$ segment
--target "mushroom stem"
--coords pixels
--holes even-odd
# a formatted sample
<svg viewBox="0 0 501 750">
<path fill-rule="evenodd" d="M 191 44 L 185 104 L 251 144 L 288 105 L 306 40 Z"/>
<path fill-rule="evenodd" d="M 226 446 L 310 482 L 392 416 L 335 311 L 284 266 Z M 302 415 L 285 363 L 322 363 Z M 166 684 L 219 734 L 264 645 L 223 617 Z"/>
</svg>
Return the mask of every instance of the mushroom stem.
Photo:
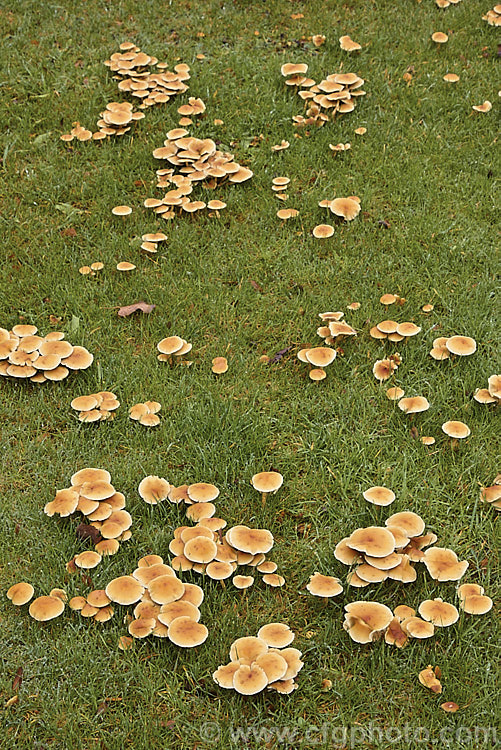
<svg viewBox="0 0 501 750">
<path fill-rule="evenodd" d="M 221 578 L 220 582 L 224 590 L 225 588 L 226 590 L 226 584 L 224 580 L 222 579 Z"/>
<path fill-rule="evenodd" d="M 266 493 L 264 492 L 262 492 L 262 503 L 263 507 L 265 506 L 266 502 Z"/>
<path fill-rule="evenodd" d="M 459 441 L 456 439 L 452 439 L 451 442 L 451 450 L 457 450 L 457 449 L 459 445 Z"/>
</svg>

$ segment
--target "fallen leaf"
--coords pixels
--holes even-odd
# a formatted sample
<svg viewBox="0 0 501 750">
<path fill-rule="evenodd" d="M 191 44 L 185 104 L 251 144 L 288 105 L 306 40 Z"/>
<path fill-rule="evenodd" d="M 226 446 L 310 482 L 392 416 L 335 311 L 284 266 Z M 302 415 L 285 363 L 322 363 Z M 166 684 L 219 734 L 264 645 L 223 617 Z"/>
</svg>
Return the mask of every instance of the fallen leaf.
<svg viewBox="0 0 501 750">
<path fill-rule="evenodd" d="M 94 544 L 95 544 L 102 540 L 99 530 L 89 524 L 80 523 L 76 529 L 76 534 L 78 538 L 82 540 L 91 539 Z"/>
<path fill-rule="evenodd" d="M 381 226 L 386 229 L 390 228 L 390 223 L 385 219 L 382 220 L 379 220 L 378 223 Z"/>
<path fill-rule="evenodd" d="M 419 434 L 418 430 L 414 425 L 410 430 L 410 437 L 416 440 L 419 438 Z"/>
<path fill-rule="evenodd" d="M 252 279 L 249 279 L 249 282 L 255 290 L 261 293 L 263 293 L 263 289 L 262 288 L 257 282 Z"/>
<path fill-rule="evenodd" d="M 156 306 L 153 304 L 149 304 L 143 301 L 140 301 L 136 303 L 121 307 L 118 311 L 118 315 L 121 317 L 126 317 L 132 314 L 137 311 L 141 311 L 146 314 L 151 313 Z"/>
<path fill-rule="evenodd" d="M 75 237 L 77 233 L 74 227 L 68 227 L 60 232 L 61 236 Z"/>
<path fill-rule="evenodd" d="M 22 683 L 23 679 L 23 669 L 21 666 L 17 671 L 15 677 L 13 681 L 12 688 L 13 692 L 17 693 Z"/>
<path fill-rule="evenodd" d="M 105 712 L 108 707 L 108 704 L 106 700 L 105 700 L 98 705 L 95 717 L 97 717 L 101 715 Z"/>
<path fill-rule="evenodd" d="M 274 355 L 268 360 L 268 364 L 279 362 L 287 352 L 288 352 L 293 348 L 290 346 L 281 350 Z"/>
<path fill-rule="evenodd" d="M 15 695 L 12 697 L 5 703 L 4 708 L 9 708 L 9 707 L 18 703 L 19 699 L 18 695 Z"/>
</svg>

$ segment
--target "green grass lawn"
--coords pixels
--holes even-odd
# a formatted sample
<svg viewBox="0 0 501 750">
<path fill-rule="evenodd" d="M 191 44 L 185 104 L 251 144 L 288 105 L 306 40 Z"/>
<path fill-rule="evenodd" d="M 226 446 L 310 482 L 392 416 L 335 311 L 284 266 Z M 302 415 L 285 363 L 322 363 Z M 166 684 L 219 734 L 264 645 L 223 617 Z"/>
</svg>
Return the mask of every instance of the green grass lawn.
<svg viewBox="0 0 501 750">
<path fill-rule="evenodd" d="M 137 558 L 153 551 L 168 560 L 173 528 L 185 522 L 184 510 L 167 502 L 151 508 L 138 497 L 137 486 L 146 474 L 159 474 L 174 484 L 208 481 L 221 488 L 216 510 L 228 523 L 270 528 L 276 540 L 272 555 L 287 583 L 281 590 L 257 584 L 246 593 L 187 572 L 182 579 L 203 584 L 202 620 L 210 630 L 207 642 L 197 649 L 178 649 L 165 639 L 138 640 L 127 653 L 117 649 L 125 608 L 102 627 L 70 611 L 43 625 L 1 596 L 0 747 L 85 750 L 133 748 L 290 747 L 493 747 L 499 709 L 496 683 L 499 633 L 493 611 L 478 619 L 462 614 L 457 624 L 399 650 L 379 641 L 366 647 L 354 643 L 342 628 L 343 604 L 360 599 L 414 606 L 437 595 L 456 604 L 455 583 L 436 584 L 420 564 L 416 584 L 391 583 L 350 590 L 325 605 L 304 590 L 313 571 L 345 578 L 348 569 L 333 558 L 335 543 L 359 526 L 383 524 L 390 513 L 409 508 L 421 514 L 438 539 L 470 564 L 463 581 L 480 583 L 495 600 L 498 568 L 495 510 L 479 502 L 479 490 L 499 473 L 499 412 L 476 403 L 471 395 L 500 369 L 496 275 L 499 270 L 499 190 L 497 34 L 482 18 L 492 0 L 468 0 L 440 11 L 432 0 L 390 2 L 186 1 L 165 3 L 91 0 L 78 4 L 13 0 L 0 8 L 3 42 L 0 53 L 1 169 L 0 326 L 9 329 L 21 322 L 37 325 L 43 334 L 58 329 L 96 355 L 92 367 L 59 383 L 40 385 L 1 379 L 0 579 L 2 592 L 18 580 L 31 581 L 38 596 L 59 585 L 72 595 L 89 591 L 79 576 L 68 576 L 64 563 L 88 546 L 75 537 L 76 520 L 48 518 L 42 508 L 80 467 L 108 468 L 133 517 L 133 538 L 91 572 L 93 588 L 135 568 Z M 255 173 L 251 181 L 213 191 L 196 188 L 194 197 L 223 199 L 229 205 L 218 219 L 201 214 L 163 222 L 141 204 L 156 195 L 154 151 L 179 121 L 177 109 L 189 96 L 202 97 L 207 111 L 189 130 L 196 137 L 213 138 Z M 65 145 L 59 138 L 77 120 L 92 130 L 107 101 L 124 100 L 103 61 L 127 39 L 171 66 L 182 60 L 191 66 L 188 93 L 153 109 L 123 139 Z M 266 692 L 249 699 L 215 685 L 211 672 L 227 660 L 231 642 L 273 620 L 289 623 L 306 662 L 292 696 Z M 355 111 L 308 133 L 293 126 L 292 116 L 303 113 L 303 102 L 285 85 L 279 69 L 284 62 L 306 62 L 315 81 L 335 72 L 357 72 L 366 82 Z M 359 334 L 330 367 L 326 381 L 314 385 L 295 355 L 301 346 L 317 344 L 318 312 L 341 309 Z M 372 376 L 373 362 L 396 350 L 404 357 L 392 383 L 430 400 L 431 408 L 411 423 Z M 69 406 L 73 397 L 106 389 L 116 392 L 121 403 L 115 421 L 82 426 Z M 314 240 L 312 228 L 333 218 L 318 201 L 353 194 L 361 197 L 361 214 L 351 223 L 337 223 L 331 239 Z M 422 326 L 422 333 L 402 345 L 376 342 L 367 333 L 378 321 L 394 315 Z M 428 356 L 434 337 L 457 334 L 476 338 L 476 355 L 437 363 Z M 192 367 L 170 368 L 156 360 L 156 342 L 175 333 L 193 343 Z M 253 473 L 273 468 L 284 475 L 284 487 L 264 505 L 249 483 Z M 128 419 L 128 408 L 149 398 L 162 402 L 161 425 L 153 431 Z M 365 503 L 361 492 L 375 483 L 392 487 L 398 500 L 386 510 Z M 467 422 L 472 435 L 453 451 L 440 428 L 450 418 Z M 444 692 L 436 696 L 418 683 L 417 675 L 429 664 L 442 667 Z M 154 258 L 139 250 L 141 234 L 160 230 L 169 236 Z M 152 314 L 118 318 L 117 308 L 141 299 L 157 305 Z M 285 205 L 270 192 L 276 175 L 291 177 Z M 385 311 L 378 298 L 387 291 L 407 298 L 402 309 Z M 349 34 L 364 47 L 351 57 L 338 47 L 341 34 Z M 18 668 L 24 671 L 18 702 L 4 709 Z M 96 260 L 106 265 L 96 278 L 82 277 L 77 269 Z M 211 358 L 226 355 L 229 371 L 218 378 L 211 373 Z M 275 214 L 283 206 L 300 209 L 298 218 L 281 223 Z M 113 216 L 110 208 L 124 202 L 135 209 L 125 221 Z M 439 48 L 429 39 L 437 29 L 449 33 L 449 42 Z M 333 156 L 328 144 L 351 141 L 350 151 Z M 292 347 L 277 363 L 266 365 L 259 358 Z M 138 265 L 130 275 L 114 270 L 123 259 Z M 488 115 L 472 112 L 486 98 L 494 104 Z M 307 38 L 322 32 L 328 40 L 317 50 Z M 411 431 L 437 438 L 428 450 Z M 447 715 L 439 706 L 454 700 L 461 710 Z M 271 145 L 290 140 L 290 149 L 273 154 Z M 448 71 L 461 76 L 457 85 L 442 82 Z M 345 311 L 353 300 L 362 303 L 358 312 Z M 435 310 L 426 316 L 420 308 L 431 301 Z M 324 678 L 333 681 L 329 692 L 320 691 Z"/>
</svg>

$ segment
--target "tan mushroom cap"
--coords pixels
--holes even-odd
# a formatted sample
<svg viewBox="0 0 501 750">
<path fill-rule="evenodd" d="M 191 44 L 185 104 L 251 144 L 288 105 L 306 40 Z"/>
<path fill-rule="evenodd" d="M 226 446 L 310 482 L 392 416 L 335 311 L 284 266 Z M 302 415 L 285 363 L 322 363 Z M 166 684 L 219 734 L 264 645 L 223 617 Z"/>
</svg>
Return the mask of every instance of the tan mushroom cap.
<svg viewBox="0 0 501 750">
<path fill-rule="evenodd" d="M 136 265 L 132 263 L 126 261 L 122 261 L 117 264 L 116 269 L 123 272 L 130 271 L 136 269 Z"/>
<path fill-rule="evenodd" d="M 297 75 L 305 75 L 308 69 L 308 65 L 303 63 L 297 63 L 299 64 L 291 63 L 287 63 L 281 66 L 281 72 L 282 76 Z"/>
<path fill-rule="evenodd" d="M 151 599 L 156 603 L 162 605 L 167 604 L 180 599 L 184 592 L 184 583 L 171 574 L 167 574 L 156 577 L 148 583 L 148 589 Z"/>
<path fill-rule="evenodd" d="M 252 475 L 251 482 L 253 488 L 262 493 L 275 492 L 283 485 L 283 477 L 279 472 L 273 471 L 262 472 Z"/>
<path fill-rule="evenodd" d="M 106 594 L 112 601 L 125 606 L 137 603 L 145 592 L 144 586 L 132 576 L 126 575 L 115 578 L 109 582 L 105 589 Z"/>
<path fill-rule="evenodd" d="M 386 571 L 394 568 L 398 566 L 402 561 L 402 555 L 398 553 L 394 552 L 389 555 L 380 558 L 372 557 L 369 555 L 364 555 L 365 561 L 371 566 L 380 570 Z M 359 569 L 357 566 L 357 574 Z"/>
<path fill-rule="evenodd" d="M 274 573 L 272 574 L 265 574 L 262 579 L 265 584 L 272 587 L 282 587 L 285 583 L 285 578 L 282 576 Z"/>
<path fill-rule="evenodd" d="M 152 427 L 158 426 L 160 423 L 160 419 L 158 415 L 153 413 L 145 413 L 139 417 L 139 423 L 145 426 Z"/>
<path fill-rule="evenodd" d="M 83 396 L 77 397 L 72 400 L 70 405 L 74 409 L 78 411 L 87 411 L 95 409 L 98 405 L 98 401 L 92 394 L 87 396 Z"/>
<path fill-rule="evenodd" d="M 10 601 L 16 606 L 22 606 L 32 599 L 34 592 L 34 588 L 31 584 L 24 582 L 20 582 L 11 586 L 8 590 L 6 595 Z"/>
<path fill-rule="evenodd" d="M 352 198 L 337 198 L 332 201 L 330 205 L 330 209 L 333 214 L 343 217 L 345 220 L 350 221 L 354 219 L 361 211 L 360 203 Z"/>
<path fill-rule="evenodd" d="M 100 555 L 104 556 L 108 556 L 113 555 L 117 553 L 120 547 L 119 541 L 116 539 L 103 539 L 95 545 L 95 549 Z"/>
<path fill-rule="evenodd" d="M 188 601 L 195 606 L 199 608 L 202 603 L 204 598 L 204 592 L 202 588 L 196 584 L 189 583 L 185 583 L 185 592 L 179 601 Z"/>
<path fill-rule="evenodd" d="M 253 576 L 235 575 L 232 580 L 233 585 L 238 589 L 246 589 L 252 586 L 255 580 Z"/>
<path fill-rule="evenodd" d="M 339 541 L 334 550 L 334 557 L 345 565 L 351 565 L 362 560 L 361 553 L 350 547 L 348 543 L 351 537 L 345 537 Z"/>
<path fill-rule="evenodd" d="M 419 536 L 424 532 L 425 526 L 425 522 L 417 513 L 410 511 L 403 511 L 391 515 L 385 522 L 386 527 L 398 527 L 406 536 L 410 537 Z"/>
<path fill-rule="evenodd" d="M 235 672 L 239 670 L 242 665 L 238 662 L 231 662 L 228 664 L 219 666 L 212 676 L 214 681 L 220 687 L 227 689 L 233 689 L 233 679 Z"/>
<path fill-rule="evenodd" d="M 173 620 L 168 629 L 168 637 L 175 645 L 186 648 L 195 647 L 202 644 L 208 638 L 208 630 L 206 626 L 185 616 L 181 616 Z"/>
<path fill-rule="evenodd" d="M 396 401 L 400 400 L 405 394 L 405 391 L 401 388 L 397 386 L 387 388 L 386 395 L 389 400 Z"/>
<path fill-rule="evenodd" d="M 379 583 L 385 581 L 388 577 L 388 573 L 386 570 L 377 568 L 367 563 L 364 563 L 356 567 L 356 573 L 359 578 L 364 581 L 368 583 Z"/>
<path fill-rule="evenodd" d="M 112 484 L 103 480 L 91 480 L 81 484 L 80 489 L 80 496 L 90 500 L 100 501 L 105 500 L 115 494 L 115 490 Z"/>
<path fill-rule="evenodd" d="M 57 513 L 62 517 L 66 517 L 72 514 L 77 508 L 79 500 L 79 495 L 76 491 L 69 489 L 58 490 L 54 499 L 44 507 L 44 511 L 47 515 L 52 516 Z"/>
<path fill-rule="evenodd" d="M 426 446 L 430 446 L 435 444 L 436 440 L 433 436 L 422 436 L 421 439 L 422 444 Z"/>
<path fill-rule="evenodd" d="M 370 526 L 365 528 L 361 528 L 354 531 L 348 539 L 347 544 L 350 548 L 369 555 L 373 557 L 385 557 L 393 552 L 395 548 L 395 540 L 392 534 L 384 527 Z"/>
<path fill-rule="evenodd" d="M 195 503 L 188 507 L 186 514 L 187 518 L 195 522 L 209 519 L 213 517 L 216 511 L 216 506 L 210 502 L 204 503 Z M 222 528 L 218 523 L 217 528 Z M 212 530 L 218 530 L 207 526 Z"/>
<path fill-rule="evenodd" d="M 216 500 L 220 493 L 219 489 L 215 485 L 204 482 L 197 483 L 191 484 L 187 487 L 187 493 L 189 497 L 193 502 L 200 503 L 212 502 L 212 501 Z"/>
<path fill-rule="evenodd" d="M 269 623 L 269 624 L 262 626 L 257 633 L 257 637 L 264 641 L 268 647 L 277 648 L 283 648 L 290 645 L 293 641 L 295 636 L 288 625 L 284 623 Z"/>
<path fill-rule="evenodd" d="M 175 354 L 178 351 L 183 347 L 185 342 L 181 337 L 175 335 L 162 339 L 157 345 L 158 351 L 164 354 L 169 355 Z"/>
<path fill-rule="evenodd" d="M 69 599 L 68 605 L 72 611 L 81 611 L 87 603 L 85 597 L 81 596 L 76 596 Z"/>
<path fill-rule="evenodd" d="M 315 366 L 315 367 L 324 368 L 333 362 L 336 357 L 336 350 L 326 347 L 316 347 L 309 349 L 305 352 L 305 356 L 309 363 Z"/>
<path fill-rule="evenodd" d="M 467 583 L 460 585 L 457 589 L 457 594 L 461 602 L 468 597 L 471 596 L 484 595 L 484 588 L 478 584 Z"/>
<path fill-rule="evenodd" d="M 338 578 L 323 575 L 316 571 L 310 578 L 309 582 L 306 586 L 306 588 L 312 595 L 322 597 L 330 597 L 339 595 L 344 590 Z"/>
<path fill-rule="evenodd" d="M 254 663 L 264 670 L 269 684 L 282 679 L 287 672 L 288 668 L 288 663 L 277 651 L 270 651 L 257 657 Z"/>
<path fill-rule="evenodd" d="M 229 543 L 235 548 L 243 552 L 247 552 L 253 555 L 261 553 L 265 554 L 270 551 L 273 546 L 274 540 L 272 533 L 266 529 L 253 529 L 243 525 L 239 525 L 231 528 L 227 533 L 226 538 Z"/>
<path fill-rule="evenodd" d="M 128 630 L 129 634 L 133 637 L 139 639 L 144 638 L 150 635 L 155 627 L 156 623 L 155 618 L 141 618 L 133 620 L 129 623 Z"/>
<path fill-rule="evenodd" d="M 397 299 L 397 296 L 391 293 L 386 293 L 381 296 L 379 300 L 381 304 L 386 305 L 390 305 L 395 303 Z"/>
<path fill-rule="evenodd" d="M 100 481 L 111 482 L 111 474 L 106 470 L 89 467 L 80 470 L 73 474 L 70 481 L 72 486 L 77 487 L 89 482 Z"/>
<path fill-rule="evenodd" d="M 132 576 L 144 586 L 148 586 L 155 579 L 164 576 L 169 576 L 174 577 L 174 571 L 170 566 L 162 563 L 157 563 L 150 566 L 139 567 L 134 570 Z"/>
<path fill-rule="evenodd" d="M 429 409 L 430 405 L 428 401 L 425 397 L 420 396 L 411 397 L 403 398 L 398 402 L 398 406 L 404 413 L 409 414 L 417 413 L 425 411 Z"/>
<path fill-rule="evenodd" d="M 231 646 L 230 651 L 230 660 L 233 661 L 241 660 L 251 663 L 261 655 L 265 654 L 269 650 L 267 645 L 261 638 L 254 636 L 245 636 L 235 640 Z"/>
<path fill-rule="evenodd" d="M 477 615 L 487 614 L 492 608 L 493 602 L 490 597 L 480 594 L 473 594 L 475 595 L 466 596 L 460 603 L 460 608 L 468 614 Z"/>
<path fill-rule="evenodd" d="M 345 611 L 352 617 L 361 621 L 366 625 L 374 632 L 379 632 L 385 629 L 390 623 L 393 618 L 393 614 L 387 606 L 377 602 L 373 602 L 357 601 L 345 605 Z"/>
<path fill-rule="evenodd" d="M 33 600 L 29 608 L 29 614 L 35 620 L 44 622 L 56 618 L 63 613 L 65 606 L 64 602 L 58 597 L 42 596 Z"/>
<path fill-rule="evenodd" d="M 407 605 L 398 605 L 394 610 L 394 614 L 399 620 L 403 620 L 410 617 L 414 617 L 416 614 L 415 610 Z"/>
<path fill-rule="evenodd" d="M 233 564 L 228 562 L 220 561 L 213 561 L 208 564 L 206 568 L 206 573 L 211 579 L 216 580 L 223 580 L 230 577 L 233 574 L 234 570 Z"/>
<path fill-rule="evenodd" d="M 387 506 L 395 501 L 395 493 L 391 490 L 383 486 L 374 486 L 362 492 L 364 499 L 373 504 L 380 506 Z"/>
<path fill-rule="evenodd" d="M 243 695 L 253 695 L 262 691 L 268 684 L 268 679 L 265 671 L 258 664 L 252 664 L 251 666 L 243 665 L 236 671 L 233 677 L 233 688 L 239 693 Z"/>
<path fill-rule="evenodd" d="M 221 356 L 222 357 L 216 357 L 212 359 L 212 366 L 211 368 L 213 373 L 217 374 L 221 374 L 225 373 L 228 369 L 228 362 L 226 358 Z"/>
<path fill-rule="evenodd" d="M 433 547 L 428 549 L 424 552 L 423 561 L 431 577 L 436 580 L 440 581 L 459 580 L 465 573 L 469 565 L 468 561 L 458 561 L 457 555 L 451 550 L 446 548 Z"/>
<path fill-rule="evenodd" d="M 180 527 L 180 531 L 178 535 L 177 535 L 185 544 L 191 540 L 197 538 L 204 537 L 213 540 L 214 536 L 211 530 L 207 527 L 198 524 L 193 527 Z"/>
<path fill-rule="evenodd" d="M 464 423 L 460 421 L 449 421 L 442 424 L 442 430 L 446 435 L 455 439 L 463 439 L 467 437 L 471 434 L 470 428 Z"/>
<path fill-rule="evenodd" d="M 416 616 L 404 619 L 401 623 L 402 628 L 410 637 L 418 639 L 425 639 L 433 636 L 435 631 L 433 623 L 425 621 Z"/>
<path fill-rule="evenodd" d="M 459 82 L 460 78 L 457 74 L 451 73 L 449 73 L 445 75 L 444 74 L 443 79 L 444 81 L 450 83 L 454 83 Z"/>
<path fill-rule="evenodd" d="M 390 645 L 394 645 L 398 648 L 403 648 L 407 644 L 408 636 L 403 630 L 400 624 L 400 620 L 396 615 L 389 625 L 385 633 L 385 642 Z"/>
<path fill-rule="evenodd" d="M 75 556 L 74 561 L 75 565 L 80 568 L 85 569 L 91 569 L 97 566 L 101 561 L 102 557 L 99 553 L 94 551 L 89 550 L 81 553 Z"/>
<path fill-rule="evenodd" d="M 477 348 L 476 342 L 473 338 L 465 336 L 453 336 L 445 340 L 445 346 L 450 353 L 460 356 L 467 356 L 473 354 Z"/>
<path fill-rule="evenodd" d="M 441 627 L 447 627 L 455 623 L 459 618 L 459 613 L 455 606 L 444 601 L 440 598 L 436 598 L 432 600 L 426 600 L 419 605 L 418 612 L 424 620 L 431 622 L 436 626 Z"/>
<path fill-rule="evenodd" d="M 498 399 L 501 399 L 501 375 L 492 374 L 488 379 L 488 390 L 490 395 Z"/>
<path fill-rule="evenodd" d="M 63 359 L 62 360 L 62 365 L 63 365 L 71 370 L 76 370 L 87 369 L 93 362 L 95 356 L 84 347 L 80 346 L 74 346 L 71 354 Z"/>
<path fill-rule="evenodd" d="M 377 324 L 376 325 L 377 329 L 383 333 L 388 334 L 396 332 L 398 325 L 396 321 L 388 319 L 389 320 L 384 320 Z"/>
<path fill-rule="evenodd" d="M 334 228 L 332 225 L 324 224 L 320 224 L 315 226 L 312 233 L 314 237 L 318 239 L 322 239 L 331 237 L 334 233 Z"/>
<path fill-rule="evenodd" d="M 217 547 L 215 542 L 211 539 L 201 536 L 197 536 L 186 543 L 184 550 L 184 556 L 189 560 L 195 563 L 201 563 L 205 564 L 210 562 L 214 559 L 217 552 Z"/>
<path fill-rule="evenodd" d="M 126 216 L 131 214 L 133 209 L 129 206 L 125 205 L 119 205 L 112 208 L 112 214 L 116 216 Z"/>
<path fill-rule="evenodd" d="M 406 337 L 411 337 L 417 334 L 422 330 L 420 326 L 418 326 L 411 322 L 405 322 L 398 324 L 396 332 L 401 336 Z"/>
<path fill-rule="evenodd" d="M 477 389 L 474 394 L 473 398 L 479 403 L 484 404 L 490 404 L 498 402 L 498 398 L 490 394 L 487 388 Z"/>
<path fill-rule="evenodd" d="M 472 109 L 479 112 L 485 113 L 489 112 L 492 108 L 492 104 L 489 100 L 485 100 L 481 105 L 473 105 Z"/>
<path fill-rule="evenodd" d="M 351 38 L 349 35 L 342 35 L 339 39 L 341 49 L 348 52 L 357 51 L 361 49 L 361 45 L 353 40 Z"/>
<path fill-rule="evenodd" d="M 104 589 L 97 589 L 92 591 L 87 595 L 86 600 L 89 605 L 99 608 L 109 605 L 111 601 L 107 595 Z"/>
<path fill-rule="evenodd" d="M 432 40 L 437 43 L 442 44 L 447 42 L 448 40 L 448 35 L 442 32 L 434 32 L 431 37 Z"/>
<path fill-rule="evenodd" d="M 314 368 L 309 371 L 309 378 L 313 381 L 317 382 L 321 381 L 327 377 L 326 371 L 321 368 Z"/>
<path fill-rule="evenodd" d="M 167 498 L 170 490 L 171 486 L 166 479 L 153 475 L 151 475 L 144 478 L 140 483 L 138 487 L 138 493 L 145 502 L 149 504 L 155 505 Z"/>
<path fill-rule="evenodd" d="M 199 622 L 201 614 L 198 608 L 190 602 L 185 600 L 176 600 L 162 606 L 158 618 L 160 622 L 168 626 L 178 617 L 187 617 L 195 622 Z"/>
</svg>

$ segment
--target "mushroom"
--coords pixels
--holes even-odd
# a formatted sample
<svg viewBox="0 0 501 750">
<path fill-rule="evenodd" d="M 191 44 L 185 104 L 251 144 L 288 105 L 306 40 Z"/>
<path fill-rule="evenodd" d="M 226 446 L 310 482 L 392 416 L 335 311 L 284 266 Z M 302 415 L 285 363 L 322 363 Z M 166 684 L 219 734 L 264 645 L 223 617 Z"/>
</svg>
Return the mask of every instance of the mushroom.
<svg viewBox="0 0 501 750">
<path fill-rule="evenodd" d="M 35 590 L 31 584 L 24 582 L 20 582 L 11 586 L 7 591 L 7 598 L 16 606 L 22 606 L 32 599 Z"/>
<path fill-rule="evenodd" d="M 343 218 L 347 221 L 353 220 L 359 213 L 361 209 L 359 202 L 351 198 L 337 198 L 332 201 L 330 205 L 330 209 L 332 213 Z"/>
<path fill-rule="evenodd" d="M 431 547 L 424 552 L 423 561 L 431 577 L 436 580 L 441 581 L 459 580 L 465 573 L 469 565 L 468 561 L 458 561 L 457 555 L 451 550 L 447 548 Z"/>
<path fill-rule="evenodd" d="M 295 637 L 289 626 L 283 623 L 270 623 L 261 627 L 257 634 L 257 637 L 264 641 L 268 647 L 277 648 L 283 648 L 289 646 Z"/>
<path fill-rule="evenodd" d="M 254 695 L 263 690 L 268 684 L 268 679 L 266 673 L 261 667 L 256 664 L 252 664 L 251 666 L 243 665 L 234 673 L 233 680 L 233 688 L 239 693 L 243 695 Z"/>
<path fill-rule="evenodd" d="M 323 575 L 316 571 L 310 578 L 309 582 L 306 586 L 307 589 L 312 595 L 327 598 L 339 595 L 344 590 L 338 578 Z"/>
<path fill-rule="evenodd" d="M 442 32 L 434 32 L 431 37 L 431 38 L 435 43 L 439 44 L 443 44 L 447 42 L 448 40 L 448 35 Z"/>
<path fill-rule="evenodd" d="M 46 596 L 40 596 L 32 601 L 29 608 L 29 614 L 35 620 L 44 622 L 56 618 L 63 613 L 65 606 L 64 602 L 58 597 Z"/>
<path fill-rule="evenodd" d="M 395 540 L 392 534 L 384 527 L 369 526 L 369 527 L 358 529 L 351 534 L 347 541 L 347 545 L 352 549 L 369 555 L 373 557 L 384 557 L 392 553 L 395 548 Z"/>
<path fill-rule="evenodd" d="M 186 616 L 182 616 L 173 620 L 169 626 L 168 631 L 168 637 L 174 644 L 184 648 L 190 648 L 195 647 L 204 643 L 208 636 L 208 630 L 206 626 L 201 623 L 195 621 Z"/>
<path fill-rule="evenodd" d="M 465 336 L 454 336 L 446 339 L 444 344 L 449 352 L 458 356 L 468 356 L 474 353 L 477 347 L 475 340 L 473 338 Z"/>
<path fill-rule="evenodd" d="M 409 397 L 403 398 L 398 401 L 398 407 L 406 414 L 410 414 L 419 413 L 425 411 L 429 409 L 430 405 L 428 401 L 425 397 L 419 396 Z"/>
<path fill-rule="evenodd" d="M 320 224 L 315 226 L 312 233 L 314 237 L 318 239 L 322 239 L 331 237 L 334 233 L 334 229 L 331 225 L 325 224 Z"/>
<path fill-rule="evenodd" d="M 360 50 L 361 46 L 358 42 L 353 41 L 349 35 L 344 35 L 339 38 L 340 46 L 343 51 L 351 52 Z"/>
<path fill-rule="evenodd" d="M 166 499 L 169 493 L 171 486 L 165 479 L 152 475 L 144 478 L 140 483 L 138 487 L 138 491 L 143 500 L 149 504 L 155 505 Z"/>
<path fill-rule="evenodd" d="M 434 598 L 436 599 L 423 601 L 419 606 L 418 611 L 422 618 L 436 626 L 445 627 L 452 625 L 458 620 L 459 614 L 455 606 L 444 601 L 440 598 Z"/>
<path fill-rule="evenodd" d="M 262 494 L 262 504 L 264 505 L 266 501 L 266 495 L 271 492 L 276 493 L 283 483 L 283 477 L 279 472 L 273 471 L 261 472 L 252 476 L 251 481 L 252 487 Z M 262 550 L 265 552 L 269 550 Z"/>
<path fill-rule="evenodd" d="M 130 215 L 132 212 L 132 208 L 126 205 L 119 205 L 112 208 L 112 214 L 116 216 L 124 217 Z M 118 113 L 109 116 L 115 119 L 118 117 L 124 117 L 124 115 L 118 115 Z M 112 124 L 118 124 L 117 122 Z"/>
<path fill-rule="evenodd" d="M 132 576 L 125 575 L 116 578 L 109 582 L 105 589 L 106 594 L 110 600 L 119 604 L 127 606 L 136 603 L 142 596 L 145 590 L 144 586 Z"/>
<path fill-rule="evenodd" d="M 445 434 L 449 437 L 453 439 L 453 445 L 457 444 L 457 440 L 466 438 L 471 434 L 471 430 L 465 423 L 458 421 L 448 421 L 442 424 L 442 429 Z"/>
</svg>

